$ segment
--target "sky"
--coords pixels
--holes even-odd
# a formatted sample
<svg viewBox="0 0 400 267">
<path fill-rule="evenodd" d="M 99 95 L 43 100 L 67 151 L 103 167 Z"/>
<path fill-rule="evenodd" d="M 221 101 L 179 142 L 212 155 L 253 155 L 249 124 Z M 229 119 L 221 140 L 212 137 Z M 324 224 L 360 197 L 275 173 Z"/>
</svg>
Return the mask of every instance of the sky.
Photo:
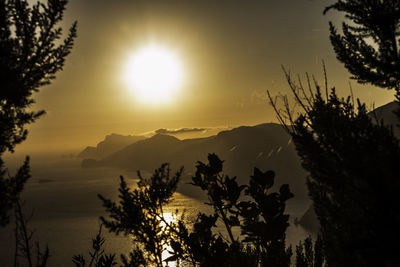
<svg viewBox="0 0 400 267">
<path fill-rule="evenodd" d="M 32 109 L 45 109 L 47 114 L 30 126 L 28 140 L 16 149 L 23 152 L 47 150 L 78 152 L 88 145 L 95 145 L 109 133 L 139 134 L 160 129 L 231 127 L 242 125 L 254 125 L 267 122 L 276 122 L 276 117 L 266 98 L 267 89 L 274 95 L 290 93 L 282 69 L 282 65 L 293 74 L 304 76 L 306 72 L 314 75 L 323 84 L 322 59 L 326 63 L 329 86 L 335 86 L 339 94 L 345 96 L 349 94 L 349 75 L 342 64 L 337 61 L 329 40 L 328 22 L 332 21 L 339 26 L 343 17 L 333 12 L 323 15 L 323 8 L 333 1 L 317 0 L 268 0 L 262 1 L 206 0 L 198 1 L 180 0 L 139 1 L 129 0 L 70 0 L 62 26 L 66 30 L 76 19 L 78 23 L 78 37 L 72 53 L 68 58 L 63 71 L 57 74 L 57 79 L 50 85 L 42 88 L 34 97 L 37 102 Z M 140 103 L 122 79 L 128 59 L 133 53 L 150 44 L 157 44 L 172 52 L 179 58 L 184 70 L 184 80 L 180 89 L 171 102 L 159 104 Z M 370 86 L 360 85 L 351 80 L 354 95 L 369 105 L 380 106 L 393 100 L 393 92 Z"/>
</svg>

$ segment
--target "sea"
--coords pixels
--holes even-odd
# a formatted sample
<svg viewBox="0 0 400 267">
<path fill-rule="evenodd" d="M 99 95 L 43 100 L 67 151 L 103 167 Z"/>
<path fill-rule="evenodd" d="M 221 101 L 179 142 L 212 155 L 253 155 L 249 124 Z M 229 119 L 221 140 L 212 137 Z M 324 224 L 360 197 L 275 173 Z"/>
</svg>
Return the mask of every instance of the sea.
<svg viewBox="0 0 400 267">
<path fill-rule="evenodd" d="M 25 216 L 29 218 L 28 225 L 33 233 L 32 242 L 35 248 L 37 243 L 43 251 L 48 246 L 50 253 L 49 266 L 74 266 L 71 258 L 75 255 L 82 254 L 87 258 L 92 244 L 91 240 L 98 233 L 100 222 L 99 217 L 107 215 L 101 201 L 96 195 L 100 194 L 113 200 L 118 200 L 118 188 L 121 174 L 131 187 L 135 187 L 138 180 L 136 172 L 130 172 L 113 168 L 81 168 L 81 160 L 71 155 L 56 155 L 32 155 L 31 160 L 31 169 L 32 177 L 26 185 L 21 197 Z M 301 217 L 310 205 L 310 200 L 294 198 L 288 202 L 287 212 L 290 216 L 290 226 L 287 231 L 287 244 L 294 248 L 299 242 L 309 236 L 315 236 L 315 233 L 309 231 L 294 223 L 295 219 Z M 200 211 L 207 213 L 211 208 L 204 204 L 204 198 L 186 192 L 179 192 L 174 194 L 174 200 L 165 210 L 168 216 L 177 210 L 181 213 L 184 209 L 188 218 L 193 217 Z M 15 241 L 14 236 L 14 225 L 12 221 L 8 226 L 0 229 L 0 266 L 14 266 Z M 124 254 L 128 254 L 133 244 L 131 237 L 122 235 L 118 236 L 103 229 L 103 235 L 105 239 L 104 250 L 109 253 Z M 20 156 L 14 157 L 9 156 L 6 160 L 7 165 L 11 176 L 24 159 Z M 223 232 L 223 228 L 215 230 Z M 150 175 L 150 173 L 143 173 L 143 175 Z M 241 231 L 237 229 L 237 234 Z"/>
</svg>

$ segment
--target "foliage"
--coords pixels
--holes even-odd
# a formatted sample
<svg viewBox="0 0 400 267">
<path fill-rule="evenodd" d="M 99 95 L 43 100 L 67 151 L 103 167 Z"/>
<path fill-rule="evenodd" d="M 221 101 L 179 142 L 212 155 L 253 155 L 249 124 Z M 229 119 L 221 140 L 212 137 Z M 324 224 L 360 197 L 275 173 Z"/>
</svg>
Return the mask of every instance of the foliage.
<svg viewBox="0 0 400 267">
<path fill-rule="evenodd" d="M 139 174 L 138 188 L 131 192 L 122 176 L 119 190 L 120 206 L 100 195 L 99 197 L 103 200 L 103 204 L 110 215 L 111 221 L 101 217 L 102 222 L 109 230 L 118 233 L 122 232 L 126 235 L 131 235 L 136 243 L 144 244 L 142 250 L 145 256 L 147 265 L 162 266 L 162 254 L 165 248 L 168 244 L 168 237 L 172 227 L 165 227 L 164 224 L 169 226 L 169 222 L 165 219 L 163 209 L 171 200 L 172 194 L 175 192 L 182 170 L 177 173 L 171 178 L 169 174 L 170 170 L 167 164 L 163 164 L 160 168 L 156 170 L 152 177 L 148 180 L 144 178 Z"/>
<path fill-rule="evenodd" d="M 17 200 L 19 200 L 19 196 L 22 191 L 24 187 L 25 182 L 30 178 L 29 161 L 29 157 L 26 157 L 24 164 L 22 165 L 14 176 L 10 177 L 8 173 L 5 168 L 0 168 L 0 178 L 4 178 L 0 180 L 0 226 L 6 225 L 9 221 L 9 214 L 6 212 L 13 207 Z M 0 157 L 0 167 L 2 162 Z M 5 178 L 7 174 L 9 178 Z"/>
<path fill-rule="evenodd" d="M 30 7 L 26 0 L 0 0 L 0 80 L 1 84 L 0 97 L 0 156 L 7 151 L 13 152 L 16 145 L 26 139 L 28 132 L 25 126 L 33 122 L 42 115 L 45 111 L 34 111 L 30 109 L 33 103 L 32 94 L 38 91 L 40 87 L 50 83 L 55 78 L 55 74 L 63 68 L 66 57 L 71 51 L 76 34 L 76 22 L 72 25 L 66 38 L 62 41 L 62 29 L 57 25 L 62 20 L 67 2 L 66 0 L 49 0 L 46 5 L 39 2 Z M 23 187 L 14 188 L 10 187 L 17 182 L 10 178 L 5 178 L 6 170 L 3 162 L 0 158 L 0 226 L 8 223 L 9 219 L 8 211 L 12 208 L 10 197 L 15 199 L 15 193 L 20 193 Z"/>
<path fill-rule="evenodd" d="M 0 154 L 7 150 L 13 151 L 15 145 L 26 139 L 27 131 L 24 126 L 35 121 L 38 117 L 42 115 L 44 111 L 33 112 L 27 109 L 34 103 L 32 94 L 38 91 L 41 86 L 49 84 L 54 79 L 57 72 L 62 70 L 66 57 L 71 51 L 76 34 L 76 22 L 70 27 L 68 36 L 60 43 L 62 35 L 62 29 L 56 25 L 62 20 L 67 0 L 49 0 L 47 5 L 39 2 L 30 7 L 27 1 L 21 0 L 1 0 L 0 5 L 0 80 L 2 84 L 2 89 L 0 93 L 0 119 L 1 124 L 0 147 Z"/>
<path fill-rule="evenodd" d="M 108 219 L 102 217 L 101 220 L 110 231 L 132 236 L 136 246 L 130 257 L 130 262 L 123 258 L 123 266 L 162 266 L 171 261 L 193 266 L 290 266 L 291 250 L 285 247 L 285 233 L 288 226 L 288 220 L 289 216 L 284 213 L 287 200 L 293 197 L 287 185 L 282 185 L 278 192 L 269 192 L 274 184 L 275 174 L 271 171 L 263 172 L 255 167 L 254 175 L 250 177 L 249 185 L 239 185 L 236 181 L 236 177 L 229 177 L 223 173 L 223 162 L 214 154 L 209 154 L 208 159 L 208 165 L 198 161 L 196 174 L 192 179 L 192 185 L 201 188 L 208 196 L 208 205 L 212 206 L 214 212 L 210 214 L 199 213 L 191 228 L 184 212 L 175 211 L 173 220 L 166 219 L 165 207 L 171 201 L 182 173 L 182 169 L 171 178 L 169 164 L 163 164 L 148 180 L 139 175 L 138 188 L 130 190 L 122 176 L 119 191 L 119 204 L 100 196 L 109 215 Z M 240 228 L 241 233 L 235 236 L 234 228 Z M 218 231 L 218 226 L 224 227 L 225 231 Z M 165 251 L 169 256 L 165 257 Z"/>
<path fill-rule="evenodd" d="M 323 246 L 323 242 L 320 235 L 318 235 L 313 247 L 313 243 L 311 237 L 306 238 L 303 243 L 301 240 L 299 244 L 296 248 L 296 267 L 318 267 L 327 266 Z"/>
<path fill-rule="evenodd" d="M 400 170 L 400 151 L 399 142 L 391 130 L 379 122 L 374 123 L 368 114 L 364 104 L 358 101 L 356 107 L 350 96 L 346 99 L 341 99 L 336 95 L 335 89 L 331 89 L 326 99 L 321 95 L 320 87 L 316 84 L 316 93 L 310 88 L 311 95 L 307 96 L 301 84 L 295 84 L 287 73 L 288 81 L 298 103 L 303 109 L 303 113 L 296 119 L 290 119 L 286 126 L 292 137 L 299 155 L 302 161 L 302 165 L 310 174 L 307 182 L 310 195 L 321 226 L 321 232 L 327 261 L 330 266 L 388 266 L 392 264 L 400 264 L 395 252 L 395 246 L 387 245 L 396 243 L 396 238 L 400 233 L 398 227 L 400 220 L 400 208 L 396 205 L 400 184 L 398 177 Z M 280 116 L 281 122 L 285 123 L 284 117 Z M 286 112 L 291 112 L 287 107 Z M 276 102 L 271 102 L 276 106 Z"/>
<path fill-rule="evenodd" d="M 30 177 L 29 158 L 27 157 L 24 163 L 14 176 L 10 176 L 1 157 L 6 152 L 14 152 L 15 146 L 26 139 L 28 132 L 25 126 L 33 122 L 45 113 L 42 111 L 32 111 L 31 107 L 35 102 L 32 97 L 33 93 L 38 91 L 40 87 L 48 84 L 55 78 L 55 74 L 63 68 L 66 57 L 71 51 L 76 34 L 76 22 L 72 25 L 66 38 L 62 41 L 62 29 L 57 25 L 62 20 L 67 2 L 66 0 L 49 0 L 46 5 L 38 2 L 31 7 L 26 0 L 0 0 L 0 81 L 1 85 L 0 96 L 0 226 L 4 226 L 10 222 L 9 210 L 14 209 L 15 217 L 15 237 L 16 241 L 14 266 L 26 265 L 39 267 L 46 266 L 49 255 L 48 247 L 43 253 L 37 243 L 35 249 L 32 244 L 33 233 L 28 226 L 29 219 L 24 214 L 20 198 L 24 185 Z"/>
<path fill-rule="evenodd" d="M 28 225 L 30 217 L 28 219 L 24 214 L 23 209 L 18 192 L 22 191 L 23 184 L 30 178 L 29 158 L 27 158 L 23 166 L 18 171 L 14 178 L 9 180 L 15 183 L 15 184 L 10 185 L 10 188 L 14 188 L 15 192 L 10 192 L 10 199 L 14 207 L 15 217 L 15 243 L 14 266 L 45 267 L 50 256 L 48 246 L 43 252 L 40 248 L 39 244 L 35 242 L 35 248 L 33 245 L 33 231 L 29 229 Z M 24 263 L 27 265 L 20 265 Z"/>
<path fill-rule="evenodd" d="M 369 83 L 383 88 L 400 90 L 400 52 L 399 47 L 400 43 L 399 39 L 400 33 L 400 2 L 397 0 L 338 0 L 337 2 L 327 7 L 324 12 L 325 13 L 332 9 L 342 12 L 351 23 L 342 22 L 342 34 L 338 32 L 334 25 L 330 22 L 330 39 L 336 54 L 339 61 L 341 61 L 357 81 L 361 83 Z"/>
<path fill-rule="evenodd" d="M 102 248 L 104 244 L 105 240 L 102 236 L 102 225 L 100 225 L 99 230 L 95 238 L 92 239 L 92 251 L 89 251 L 90 260 L 88 264 L 86 266 L 86 261 L 84 256 L 81 254 L 73 256 L 73 262 L 76 266 L 77 267 L 90 267 L 94 266 L 99 267 L 111 267 L 116 265 L 115 259 L 115 255 L 111 254 L 106 254 L 104 250 Z"/>
<path fill-rule="evenodd" d="M 289 266 L 291 253 L 290 249 L 286 251 L 285 242 L 286 230 L 289 225 L 288 222 L 289 216 L 284 214 L 285 206 L 285 202 L 293 196 L 287 184 L 281 186 L 278 192 L 269 193 L 268 191 L 273 187 L 275 175 L 273 171 L 263 172 L 256 168 L 254 170 L 254 174 L 250 178 L 249 185 L 238 185 L 236 181 L 236 177 L 230 178 L 229 176 L 221 174 L 223 162 L 214 154 L 208 155 L 209 165 L 199 162 L 196 167 L 197 169 L 196 174 L 193 178 L 193 184 L 199 187 L 207 193 L 210 205 L 214 207 L 214 216 L 220 219 L 224 224 L 230 239 L 231 246 L 237 246 L 240 240 L 244 243 L 249 244 L 256 254 L 257 260 L 252 265 L 256 267 L 258 262 L 261 262 L 262 266 Z M 240 226 L 242 234 L 241 238 L 234 238 L 232 232 L 232 228 Z M 240 200 L 242 190 L 250 200 Z M 239 265 L 238 260 L 234 260 L 231 265 L 246 266 L 244 263 Z M 248 256 L 246 251 L 244 257 Z M 240 251 L 234 253 L 238 255 Z M 251 259 L 253 255 L 249 257 Z"/>
<path fill-rule="evenodd" d="M 396 266 L 400 263 L 395 251 L 396 236 L 399 236 L 400 209 L 396 205 L 396 196 L 400 190 L 400 183 L 398 179 L 400 154 L 399 141 L 395 138 L 391 129 L 384 126 L 382 122 L 373 123 L 364 105 L 357 101 L 357 107 L 352 96 L 346 99 L 337 97 L 335 89 L 329 90 L 325 73 L 325 98 L 321 93 L 320 88 L 316 82 L 314 91 L 308 78 L 308 95 L 302 84 L 293 82 L 289 74 L 285 72 L 290 87 L 295 97 L 295 101 L 302 109 L 301 114 L 295 119 L 286 97 L 284 97 L 285 111 L 278 110 L 275 100 L 270 96 L 270 100 L 279 118 L 291 135 L 301 158 L 303 167 L 309 172 L 308 185 L 310 195 L 321 226 L 322 244 L 322 251 L 329 266 Z M 400 2 L 396 0 L 383 1 L 379 0 L 362 1 L 358 0 L 339 0 L 326 8 L 324 14 L 332 9 L 344 13 L 350 23 L 343 22 L 341 34 L 330 22 L 330 39 L 339 61 L 341 61 L 358 82 L 396 90 L 398 101 L 400 97 L 400 69 L 399 52 Z M 301 266 L 312 266 L 312 254 L 317 255 L 317 247 L 312 248 L 311 240 L 306 240 L 297 249 L 297 263 Z"/>
</svg>

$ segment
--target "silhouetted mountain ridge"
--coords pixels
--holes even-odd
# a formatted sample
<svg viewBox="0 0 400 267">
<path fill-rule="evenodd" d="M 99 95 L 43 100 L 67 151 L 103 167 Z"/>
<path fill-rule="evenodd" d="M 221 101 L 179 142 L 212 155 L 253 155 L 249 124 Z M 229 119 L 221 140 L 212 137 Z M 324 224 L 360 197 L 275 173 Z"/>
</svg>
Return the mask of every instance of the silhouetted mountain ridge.
<svg viewBox="0 0 400 267">
<path fill-rule="evenodd" d="M 221 132 L 214 136 L 202 138 L 180 140 L 172 136 L 157 134 L 150 138 L 138 141 L 100 160 L 84 160 L 82 164 L 85 167 L 96 167 L 107 166 L 136 171 L 141 170 L 151 172 L 165 162 L 169 162 L 174 170 L 184 165 L 186 178 L 192 175 L 197 161 L 206 161 L 208 153 L 216 153 L 225 161 L 224 169 L 227 174 L 236 176 L 243 182 L 247 182 L 255 166 L 265 171 L 271 169 L 277 173 L 277 184 L 289 183 L 297 195 L 305 195 L 305 174 L 300 165 L 299 159 L 289 136 L 280 125 L 273 123 L 267 123 L 254 126 L 244 126 Z"/>
<path fill-rule="evenodd" d="M 130 144 L 134 143 L 141 140 L 146 138 L 143 136 L 134 136 L 130 135 L 126 136 L 113 133 L 113 134 L 106 136 L 104 140 L 98 143 L 96 147 L 90 146 L 86 147 L 82 152 L 78 154 L 78 157 L 86 159 L 101 159 L 116 152 Z"/>
<path fill-rule="evenodd" d="M 394 111 L 398 109 L 399 107 L 398 103 L 397 103 L 393 101 L 379 107 L 375 109 L 369 113 L 371 117 L 375 120 L 376 119 L 378 119 L 378 121 L 383 120 L 384 124 L 392 126 L 393 131 L 396 136 L 400 138 L 400 129 L 397 125 L 399 124 L 399 121 Z"/>
<path fill-rule="evenodd" d="M 98 144 L 96 157 L 100 155 L 102 150 L 106 150 L 109 154 L 103 153 L 106 156 L 83 160 L 82 167 L 97 167 L 106 166 L 135 171 L 139 170 L 151 172 L 163 163 L 167 162 L 171 164 L 172 168 L 177 169 L 181 166 L 185 166 L 185 175 L 188 177 L 193 174 L 197 161 L 206 161 L 208 153 L 217 153 L 225 162 L 224 166 L 226 174 L 238 176 L 239 180 L 246 182 L 254 167 L 264 170 L 274 170 L 277 174 L 277 184 L 288 183 L 296 195 L 306 196 L 305 180 L 306 174 L 302 168 L 294 146 L 288 134 L 279 124 L 271 123 L 266 123 L 253 126 L 242 126 L 229 130 L 220 131 L 217 135 L 204 138 L 185 139 L 181 140 L 173 136 L 159 133 L 149 138 L 138 136 L 123 136 L 114 134 L 106 137 L 104 141 Z M 384 120 L 386 124 L 394 125 L 398 122 L 393 112 L 398 106 L 394 101 L 371 111 L 370 115 Z M 394 130 L 398 132 L 398 128 L 393 126 Z M 116 143 L 115 140 L 124 140 Z"/>
</svg>

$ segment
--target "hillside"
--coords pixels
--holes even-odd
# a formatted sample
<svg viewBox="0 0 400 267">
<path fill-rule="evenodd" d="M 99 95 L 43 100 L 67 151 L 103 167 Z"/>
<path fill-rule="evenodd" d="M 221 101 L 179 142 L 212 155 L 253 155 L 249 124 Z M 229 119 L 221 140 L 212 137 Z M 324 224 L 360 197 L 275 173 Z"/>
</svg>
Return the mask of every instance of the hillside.
<svg viewBox="0 0 400 267">
<path fill-rule="evenodd" d="M 306 197 L 305 178 L 307 174 L 301 167 L 300 160 L 297 154 L 289 136 L 279 124 L 267 123 L 254 126 L 244 126 L 221 132 L 214 136 L 181 140 L 169 135 L 157 134 L 150 138 L 136 137 L 126 138 L 126 143 L 113 141 L 118 139 L 123 140 L 122 136 L 116 135 L 107 136 L 95 149 L 93 153 L 82 152 L 80 156 L 86 158 L 82 163 L 82 167 L 96 167 L 107 166 L 133 171 L 139 170 L 150 173 L 164 162 L 170 162 L 173 169 L 177 169 L 181 166 L 185 166 L 185 182 L 189 180 L 195 169 L 196 161 L 206 161 L 208 153 L 215 153 L 225 161 L 224 169 L 227 174 L 238 176 L 239 181 L 246 182 L 254 167 L 264 170 L 274 170 L 277 175 L 277 184 L 288 183 L 297 197 Z M 398 107 L 394 101 L 376 109 L 368 114 L 374 119 L 383 120 L 385 124 L 392 125 L 396 135 L 400 137 L 400 130 L 396 127 L 397 119 L 393 111 Z M 309 209 L 300 223 L 311 228 L 315 228 L 315 216 Z M 180 189 L 191 193 L 191 187 L 183 184 Z"/>
<path fill-rule="evenodd" d="M 174 170 L 184 165 L 185 169 L 186 179 L 194 173 L 196 161 L 206 161 L 208 153 L 217 153 L 225 162 L 224 167 L 226 174 L 238 176 L 238 179 L 244 182 L 248 180 L 249 176 L 255 167 L 265 170 L 272 169 L 277 173 L 277 184 L 289 183 L 296 195 L 302 196 L 306 195 L 304 182 L 306 174 L 301 168 L 299 159 L 289 136 L 280 125 L 271 123 L 254 126 L 244 126 L 222 132 L 212 137 L 180 140 L 171 136 L 159 134 L 132 144 L 100 160 L 83 160 L 82 167 L 96 167 L 107 166 L 130 170 L 139 170 L 151 172 L 165 162 L 169 162 Z"/>
<path fill-rule="evenodd" d="M 96 147 L 90 146 L 86 147 L 82 152 L 78 154 L 78 157 L 85 159 L 101 159 L 114 153 L 135 142 L 145 139 L 145 137 L 141 136 L 133 136 L 129 135 L 127 136 L 116 134 L 112 134 L 106 136 L 104 140 L 98 143 Z"/>
<path fill-rule="evenodd" d="M 397 117 L 394 112 L 400 106 L 395 102 L 391 102 L 389 103 L 384 105 L 377 108 L 368 114 L 374 119 L 372 120 L 379 120 L 377 121 L 383 120 L 384 124 L 392 126 L 392 128 L 396 136 L 400 137 L 400 128 L 396 126 L 399 124 Z"/>
</svg>

